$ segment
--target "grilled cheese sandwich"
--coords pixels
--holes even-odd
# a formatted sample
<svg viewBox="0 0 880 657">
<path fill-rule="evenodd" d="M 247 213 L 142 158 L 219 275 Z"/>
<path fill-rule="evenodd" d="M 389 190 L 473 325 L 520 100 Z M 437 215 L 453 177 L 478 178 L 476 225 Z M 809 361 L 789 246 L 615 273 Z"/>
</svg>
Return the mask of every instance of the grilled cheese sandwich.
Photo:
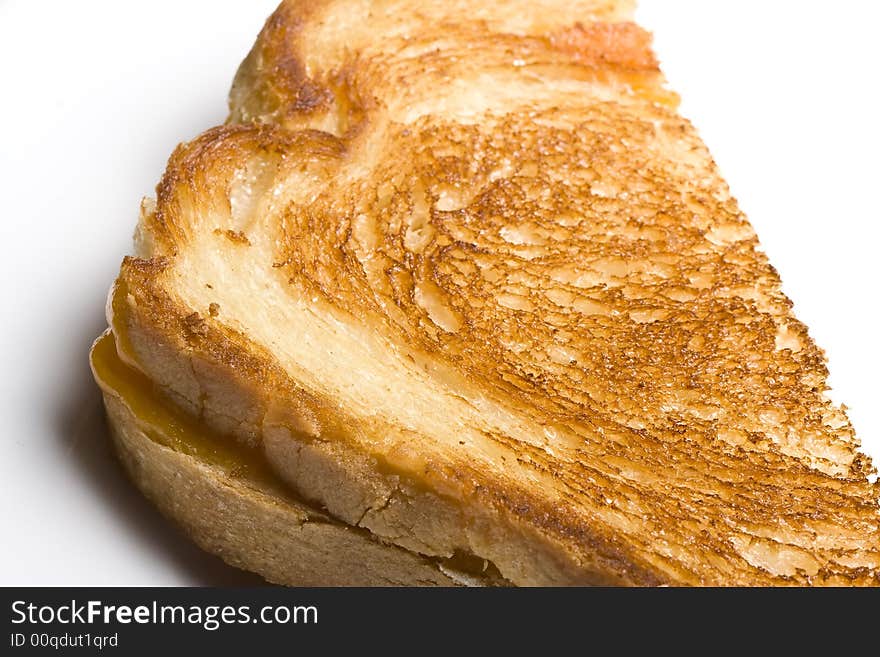
<svg viewBox="0 0 880 657">
<path fill-rule="evenodd" d="M 143 204 L 136 255 L 124 261 L 109 304 L 110 331 L 95 346 L 93 361 L 122 459 L 135 482 L 207 550 L 278 583 L 742 585 L 880 583 L 879 490 L 844 412 L 827 400 L 825 357 L 793 314 L 776 274 L 692 125 L 676 113 L 677 96 L 666 88 L 646 32 L 631 22 L 632 3 L 607 0 L 420 4 L 402 0 L 282 2 L 234 79 L 229 121 L 175 150 L 154 201 Z M 182 443 L 169 425 L 152 423 L 121 381 L 101 373 L 104 351 L 149 385 L 151 407 L 162 401 L 202 438 Z M 287 527 L 321 527 L 306 540 Z"/>
</svg>

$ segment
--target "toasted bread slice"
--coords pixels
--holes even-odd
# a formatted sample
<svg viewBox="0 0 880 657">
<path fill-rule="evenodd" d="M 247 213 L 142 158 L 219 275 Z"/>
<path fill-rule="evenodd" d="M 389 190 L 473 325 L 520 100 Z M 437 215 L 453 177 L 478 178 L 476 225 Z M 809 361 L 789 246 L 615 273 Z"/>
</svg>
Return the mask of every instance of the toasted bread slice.
<svg viewBox="0 0 880 657">
<path fill-rule="evenodd" d="M 629 21 L 629 2 L 324 2 L 285 2 L 269 20 L 235 80 L 229 124 L 210 130 L 174 152 L 154 203 L 145 204 L 138 233 L 139 257 L 125 259 L 113 293 L 110 320 L 120 357 L 150 378 L 185 414 L 263 454 L 271 470 L 293 490 L 334 518 L 417 555 L 444 559 L 461 552 L 486 560 L 512 584 L 880 584 L 878 488 L 845 414 L 827 399 L 824 357 L 793 313 L 775 272 L 692 125 L 676 113 L 676 96 L 666 90 L 645 32 Z"/>
</svg>

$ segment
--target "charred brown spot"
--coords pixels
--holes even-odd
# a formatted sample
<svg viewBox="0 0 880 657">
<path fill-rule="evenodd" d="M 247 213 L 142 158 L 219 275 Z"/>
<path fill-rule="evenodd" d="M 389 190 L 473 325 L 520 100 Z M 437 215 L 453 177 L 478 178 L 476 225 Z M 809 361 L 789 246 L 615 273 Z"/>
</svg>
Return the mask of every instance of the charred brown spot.
<svg viewBox="0 0 880 657">
<path fill-rule="evenodd" d="M 214 234 L 222 236 L 234 243 L 247 246 L 251 246 L 251 243 L 247 236 L 242 232 L 229 229 L 220 229 L 218 228 L 214 230 Z"/>
<path fill-rule="evenodd" d="M 194 336 L 204 337 L 208 335 L 208 327 L 205 321 L 198 312 L 193 312 L 183 318 L 183 324 L 188 334 Z"/>
</svg>

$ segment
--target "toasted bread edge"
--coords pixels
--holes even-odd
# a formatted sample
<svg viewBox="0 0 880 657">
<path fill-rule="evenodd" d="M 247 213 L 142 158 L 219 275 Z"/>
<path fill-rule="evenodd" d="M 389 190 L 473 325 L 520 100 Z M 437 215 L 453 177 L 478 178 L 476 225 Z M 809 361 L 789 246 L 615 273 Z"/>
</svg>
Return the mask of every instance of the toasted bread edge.
<svg viewBox="0 0 880 657">
<path fill-rule="evenodd" d="M 306 506 L 262 492 L 248 485 L 247 481 L 230 477 L 223 469 L 160 444 L 146 435 L 133 412 L 120 397 L 104 390 L 104 403 L 115 451 L 130 479 L 163 514 L 174 521 L 201 548 L 218 556 L 232 566 L 257 573 L 270 582 L 291 586 L 452 586 L 462 585 L 463 580 L 446 575 L 437 564 L 400 548 L 378 542 L 362 530 L 356 530 L 330 520 Z"/>
</svg>

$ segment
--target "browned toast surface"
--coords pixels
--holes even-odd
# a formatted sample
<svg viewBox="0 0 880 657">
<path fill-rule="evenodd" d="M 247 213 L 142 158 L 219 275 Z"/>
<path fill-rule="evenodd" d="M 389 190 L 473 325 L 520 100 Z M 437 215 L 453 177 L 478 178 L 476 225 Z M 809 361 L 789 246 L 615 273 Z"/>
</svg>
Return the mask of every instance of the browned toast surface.
<svg viewBox="0 0 880 657">
<path fill-rule="evenodd" d="M 272 468 L 292 487 L 339 519 L 413 552 L 439 558 L 462 552 L 490 561 L 514 584 L 607 583 L 652 584 L 877 584 L 880 580 L 879 491 L 844 412 L 827 400 L 825 357 L 796 318 L 774 270 L 693 127 L 676 113 L 676 96 L 664 88 L 647 33 L 629 21 L 631 6 L 626 2 L 434 3 L 337 1 L 284 3 L 269 21 L 235 80 L 229 122 L 178 148 L 139 227 L 140 257 L 125 260 L 114 296 L 111 320 L 120 354 L 158 383 L 177 404 L 207 424 L 262 449 Z"/>
</svg>

